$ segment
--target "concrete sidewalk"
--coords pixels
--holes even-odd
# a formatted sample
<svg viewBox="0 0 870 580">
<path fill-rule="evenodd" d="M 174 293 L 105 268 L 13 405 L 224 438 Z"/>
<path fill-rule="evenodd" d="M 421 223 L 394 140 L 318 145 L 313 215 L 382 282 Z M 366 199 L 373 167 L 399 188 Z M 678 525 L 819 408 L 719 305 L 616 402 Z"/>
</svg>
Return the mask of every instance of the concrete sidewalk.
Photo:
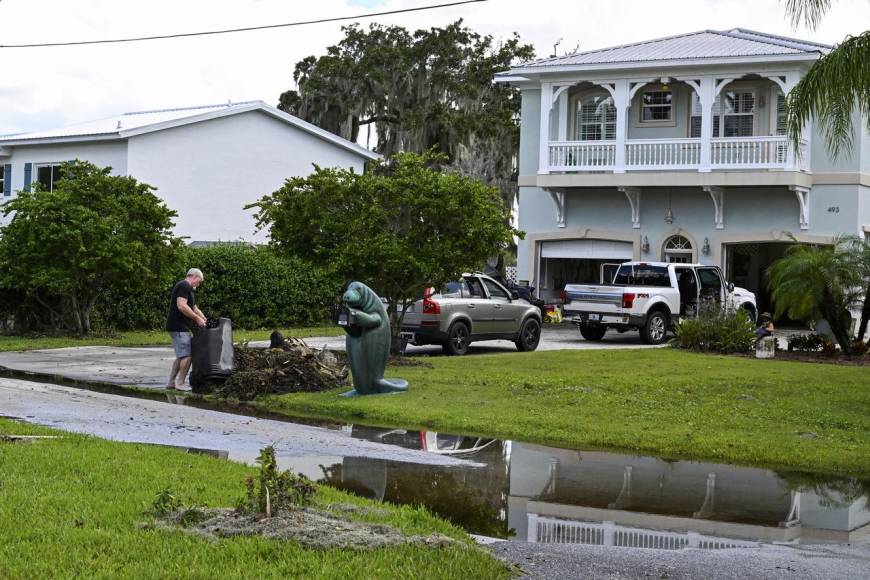
<svg viewBox="0 0 870 580">
<path fill-rule="evenodd" d="M 168 347 L 122 347 L 89 346 L 81 347 L 8 352 L 0 353 L 0 366 L 15 371 L 34 374 L 42 378 L 161 389 L 166 386 L 170 367 L 174 358 L 172 349 Z M 654 348 L 640 343 L 637 333 L 618 334 L 610 331 L 603 342 L 586 342 L 572 325 L 546 326 L 538 350 Z M 516 346 L 510 341 L 487 341 L 470 346 L 469 355 L 505 352 L 516 353 Z M 304 339 L 309 346 L 319 349 L 344 350 L 345 336 L 313 337 Z M 409 347 L 406 353 L 411 356 L 442 355 L 441 347 L 437 346 Z M 267 347 L 269 342 L 250 342 L 250 346 Z"/>
</svg>

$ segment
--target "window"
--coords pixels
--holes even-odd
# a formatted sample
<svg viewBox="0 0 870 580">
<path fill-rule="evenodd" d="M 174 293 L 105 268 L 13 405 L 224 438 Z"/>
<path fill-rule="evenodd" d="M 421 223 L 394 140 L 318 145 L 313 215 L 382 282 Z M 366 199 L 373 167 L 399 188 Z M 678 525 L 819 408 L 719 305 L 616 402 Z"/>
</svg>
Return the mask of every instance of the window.
<svg viewBox="0 0 870 580">
<path fill-rule="evenodd" d="M 677 235 L 669 238 L 665 243 L 663 251 L 663 261 L 671 263 L 691 263 L 693 260 L 693 248 L 690 241 L 683 236 Z"/>
<path fill-rule="evenodd" d="M 35 181 L 39 183 L 44 191 L 52 191 L 55 183 L 60 179 L 60 175 L 61 165 L 58 163 L 47 163 L 45 164 L 36 164 L 34 167 L 36 175 Z"/>
<path fill-rule="evenodd" d="M 614 285 L 641 286 L 659 286 L 670 287 L 671 283 L 667 268 L 663 266 L 642 265 L 624 265 L 620 267 L 614 279 Z"/>
<path fill-rule="evenodd" d="M 464 279 L 468 292 L 464 297 L 479 298 L 484 298 L 485 296 L 479 279 L 475 277 L 470 277 Z M 465 294 L 465 289 L 463 289 L 463 294 Z"/>
<path fill-rule="evenodd" d="M 785 97 L 782 92 L 778 92 L 776 96 L 776 124 L 774 134 L 780 136 L 786 134 L 786 124 L 787 118 L 785 106 Z"/>
<path fill-rule="evenodd" d="M 483 279 L 484 284 L 489 292 L 491 298 L 498 300 L 510 300 L 509 295 L 497 284 L 487 279 Z"/>
<path fill-rule="evenodd" d="M 5 184 L 6 186 L 5 166 L 1 165 L 0 166 L 0 192 L 2 192 L 5 196 L 6 190 Z"/>
<path fill-rule="evenodd" d="M 723 137 L 747 137 L 753 135 L 755 110 L 755 94 L 750 91 L 728 91 L 724 93 L 723 122 Z"/>
<path fill-rule="evenodd" d="M 751 91 L 727 91 L 715 99 L 713 107 L 713 137 L 748 137 L 754 135 L 755 110 L 755 94 Z M 699 138 L 701 134 L 701 107 L 697 94 L 693 92 L 690 121 L 690 137 Z"/>
<path fill-rule="evenodd" d="M 575 139 L 583 141 L 610 140 L 615 139 L 616 129 L 616 111 L 611 97 L 604 94 L 594 94 L 579 97 L 575 102 L 574 116 L 575 120 Z"/>
<path fill-rule="evenodd" d="M 641 99 L 641 123 L 667 122 L 673 120 L 673 92 L 659 90 L 657 91 L 648 91 L 643 93 Z"/>
<path fill-rule="evenodd" d="M 700 282 L 700 293 L 702 300 L 719 302 L 721 300 L 722 286 L 722 282 L 720 277 L 718 271 L 712 268 L 701 268 L 697 271 Z"/>
</svg>

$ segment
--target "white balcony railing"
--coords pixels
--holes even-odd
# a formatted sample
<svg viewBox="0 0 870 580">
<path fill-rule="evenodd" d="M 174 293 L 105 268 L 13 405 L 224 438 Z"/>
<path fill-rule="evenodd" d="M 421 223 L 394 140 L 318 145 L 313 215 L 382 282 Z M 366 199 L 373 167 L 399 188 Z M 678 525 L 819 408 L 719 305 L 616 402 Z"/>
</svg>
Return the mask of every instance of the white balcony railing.
<svg viewBox="0 0 870 580">
<path fill-rule="evenodd" d="M 624 165 L 619 167 L 617 161 L 617 141 L 551 141 L 549 145 L 549 170 L 557 172 L 609 171 L 662 170 L 700 170 L 704 161 L 702 140 L 693 138 L 657 139 L 627 140 L 624 145 Z M 789 154 L 790 144 L 786 136 L 764 136 L 760 137 L 715 138 L 710 142 L 709 169 L 715 170 L 768 169 L 793 170 L 807 170 L 809 166 L 809 151 L 806 141 L 801 142 L 801 155 L 797 158 Z"/>
<path fill-rule="evenodd" d="M 783 136 L 765 137 L 717 138 L 711 141 L 711 167 L 716 168 L 784 168 L 787 161 L 789 148 L 787 138 Z"/>
<path fill-rule="evenodd" d="M 697 169 L 700 165 L 701 143 L 700 139 L 651 139 L 626 141 L 626 169 L 644 170 L 665 168 L 672 169 Z"/>
<path fill-rule="evenodd" d="M 615 166 L 616 145 L 614 141 L 574 141 L 572 142 L 551 142 L 549 150 L 549 163 L 552 171 L 577 171 L 612 170 Z"/>
</svg>

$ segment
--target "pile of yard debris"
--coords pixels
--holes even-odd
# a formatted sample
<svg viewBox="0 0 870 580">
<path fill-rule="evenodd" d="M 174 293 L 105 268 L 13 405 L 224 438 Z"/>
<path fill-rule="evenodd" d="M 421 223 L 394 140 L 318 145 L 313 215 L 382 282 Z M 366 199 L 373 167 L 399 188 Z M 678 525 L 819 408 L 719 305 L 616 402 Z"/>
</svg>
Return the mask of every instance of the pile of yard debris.
<svg viewBox="0 0 870 580">
<path fill-rule="evenodd" d="M 235 370 L 225 382 L 215 385 L 215 394 L 221 397 L 249 401 L 260 395 L 297 392 L 318 392 L 332 389 L 348 383 L 348 366 L 336 354 L 325 349 L 312 349 L 300 338 L 287 338 L 281 340 L 271 348 L 252 348 L 245 343 L 234 346 Z"/>
</svg>

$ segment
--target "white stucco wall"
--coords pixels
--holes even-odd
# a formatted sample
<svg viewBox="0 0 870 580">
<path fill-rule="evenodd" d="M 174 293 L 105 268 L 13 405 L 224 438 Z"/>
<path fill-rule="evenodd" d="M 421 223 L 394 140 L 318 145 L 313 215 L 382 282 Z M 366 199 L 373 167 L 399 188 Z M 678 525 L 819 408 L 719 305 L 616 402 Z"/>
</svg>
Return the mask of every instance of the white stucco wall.
<svg viewBox="0 0 870 580">
<path fill-rule="evenodd" d="M 287 177 L 311 174 L 314 163 L 326 167 L 339 166 L 363 170 L 364 158 L 258 111 L 253 111 L 129 138 L 128 171 L 132 176 L 157 188 L 157 192 L 177 214 L 175 231 L 177 235 L 190 237 L 188 241 L 233 241 L 237 240 L 262 241 L 267 239 L 266 232 L 254 233 L 253 211 L 242 210 L 244 206 L 279 188 Z"/>
<path fill-rule="evenodd" d="M 119 141 L 92 142 L 52 145 L 35 145 L 10 147 L 11 155 L 7 157 L 0 157 L 0 164 L 12 164 L 12 191 L 17 192 L 23 188 L 25 163 L 39 164 L 48 163 L 56 163 L 78 159 L 88 161 L 102 167 L 111 166 L 114 174 L 122 175 L 127 173 L 127 147 L 125 142 Z M 33 178 L 35 182 L 36 176 L 34 168 Z"/>
<path fill-rule="evenodd" d="M 11 165 L 11 196 L 5 197 L 0 190 L 0 204 L 14 197 L 24 186 L 24 171 L 26 162 L 34 165 L 32 172 L 32 182 L 36 180 L 36 165 L 46 163 L 56 163 L 78 159 L 88 161 L 102 167 L 111 167 L 114 174 L 122 175 L 126 174 L 127 160 L 127 146 L 125 141 L 92 142 L 56 145 L 18 146 L 9 148 L 11 154 L 7 157 L 0 157 L 0 165 Z M 0 214 L 0 225 L 5 224 L 10 218 L 5 218 Z"/>
</svg>

